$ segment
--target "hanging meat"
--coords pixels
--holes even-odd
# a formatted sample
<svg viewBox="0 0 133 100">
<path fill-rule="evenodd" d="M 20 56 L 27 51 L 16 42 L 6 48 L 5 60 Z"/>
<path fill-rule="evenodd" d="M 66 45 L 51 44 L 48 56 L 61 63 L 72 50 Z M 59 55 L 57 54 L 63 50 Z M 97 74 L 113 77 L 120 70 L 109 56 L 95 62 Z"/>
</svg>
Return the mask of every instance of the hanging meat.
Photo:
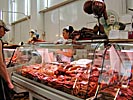
<svg viewBox="0 0 133 100">
<path fill-rule="evenodd" d="M 87 0 L 84 4 L 83 9 L 85 13 L 89 14 L 93 14 L 98 17 L 99 17 L 99 18 L 103 16 L 106 21 L 108 19 L 106 10 L 106 6 L 103 0 Z"/>
</svg>

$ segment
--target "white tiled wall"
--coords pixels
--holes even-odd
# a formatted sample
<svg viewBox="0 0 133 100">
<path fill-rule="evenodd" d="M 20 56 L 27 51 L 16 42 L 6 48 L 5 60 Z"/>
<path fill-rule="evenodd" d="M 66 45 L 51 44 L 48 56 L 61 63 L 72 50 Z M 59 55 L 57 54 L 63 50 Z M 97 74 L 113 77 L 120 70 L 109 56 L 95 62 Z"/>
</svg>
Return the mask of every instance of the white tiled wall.
<svg viewBox="0 0 133 100">
<path fill-rule="evenodd" d="M 59 23 L 60 25 L 59 20 L 59 11 L 60 10 L 56 9 L 55 10 L 48 12 L 44 15 L 44 24 L 45 24 L 44 28 L 46 33 L 46 41 L 51 42 L 57 40 L 58 38 L 59 32 L 60 34 L 59 27 Z"/>
<path fill-rule="evenodd" d="M 24 21 L 20 23 L 18 23 L 16 24 L 14 28 L 15 28 L 15 30 L 13 34 L 15 35 L 13 35 L 14 39 L 15 42 L 13 43 L 18 44 L 20 42 L 24 42 L 28 41 L 29 35 L 29 22 L 28 21 Z"/>
</svg>

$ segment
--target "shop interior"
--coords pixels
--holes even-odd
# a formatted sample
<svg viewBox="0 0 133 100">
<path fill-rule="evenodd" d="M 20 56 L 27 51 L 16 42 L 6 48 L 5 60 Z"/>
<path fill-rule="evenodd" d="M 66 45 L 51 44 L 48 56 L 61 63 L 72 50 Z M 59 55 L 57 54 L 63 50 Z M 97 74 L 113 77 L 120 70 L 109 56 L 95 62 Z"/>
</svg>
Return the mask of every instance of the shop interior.
<svg viewBox="0 0 133 100">
<path fill-rule="evenodd" d="M 10 30 L 2 39 L 4 42 L 4 54 L 8 72 L 11 80 L 14 86 L 14 88 L 11 94 L 12 96 L 12 100 L 133 100 L 133 54 L 133 0 L 4 0 L 0 0 L 0 19 L 4 21 Z"/>
</svg>

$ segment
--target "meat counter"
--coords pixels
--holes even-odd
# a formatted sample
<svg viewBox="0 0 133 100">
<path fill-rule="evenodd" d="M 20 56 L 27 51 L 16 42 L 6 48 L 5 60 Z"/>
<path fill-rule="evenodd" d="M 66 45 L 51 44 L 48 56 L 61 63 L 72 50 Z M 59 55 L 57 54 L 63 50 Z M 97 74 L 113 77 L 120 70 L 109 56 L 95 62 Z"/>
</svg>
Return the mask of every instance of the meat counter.
<svg viewBox="0 0 133 100">
<path fill-rule="evenodd" d="M 17 69 L 16 68 L 15 66 L 18 65 L 14 60 L 14 57 L 13 57 L 16 50 L 15 46 L 14 48 L 9 47 L 11 48 L 7 47 L 3 47 L 5 48 L 2 50 L 4 50 L 4 54 L 5 62 L 6 63 L 8 72 L 10 76 L 11 77 L 12 72 Z"/>
<path fill-rule="evenodd" d="M 119 100 L 121 100 L 118 98 L 128 98 L 128 100 L 130 100 L 132 92 L 132 79 L 131 75 L 133 59 L 132 61 L 132 45 L 123 44 L 111 44 L 107 45 L 107 47 L 102 43 L 86 43 L 82 42 L 84 43 L 78 43 L 78 45 L 70 44 L 55 44 L 38 44 L 34 45 L 30 51 L 33 52 L 29 54 L 33 54 L 36 50 L 37 56 L 42 60 L 40 61 L 35 61 L 39 59 L 38 58 L 36 59 L 35 60 L 33 56 L 34 61 L 30 62 L 32 58 L 32 56 L 29 60 L 28 59 L 29 63 L 23 65 L 14 72 L 12 76 L 12 80 L 16 87 L 22 87 L 28 91 L 29 91 L 30 95 L 30 100 L 35 100 L 33 99 L 42 100 L 82 100 L 87 99 L 85 100 L 90 100 L 94 97 L 100 100 L 105 100 L 105 98 L 109 98 Z M 74 56 L 75 60 L 69 63 L 63 62 L 57 62 L 56 55 L 57 57 L 56 50 L 57 49 L 69 49 L 73 49 L 77 50 Z M 125 92 L 130 91 L 130 93 L 127 97 L 120 94 L 120 93 L 124 94 Z M 24 47 L 22 51 L 26 51 Z M 122 88 L 124 87 L 128 86 L 127 87 L 129 88 Z M 112 88 L 115 91 L 111 91 Z M 111 95 L 111 97 L 108 97 L 108 95 Z M 105 91 L 110 91 L 110 92 L 105 93 L 107 92 Z"/>
</svg>

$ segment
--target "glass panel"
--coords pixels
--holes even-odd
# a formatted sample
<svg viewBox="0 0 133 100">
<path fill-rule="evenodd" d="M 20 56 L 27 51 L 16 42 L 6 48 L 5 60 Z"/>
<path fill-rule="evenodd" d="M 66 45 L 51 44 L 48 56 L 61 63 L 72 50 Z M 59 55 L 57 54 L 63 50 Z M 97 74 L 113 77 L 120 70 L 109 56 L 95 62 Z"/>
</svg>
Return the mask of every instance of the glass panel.
<svg viewBox="0 0 133 100">
<path fill-rule="evenodd" d="M 117 48 L 117 45 L 113 45 L 108 49 L 107 47 L 102 56 L 104 57 L 101 59 L 105 59 L 101 62 L 103 63 L 101 67 L 103 69 L 101 75 L 100 73 L 99 82 L 100 83 L 105 85 L 106 84 L 110 85 L 121 82 L 123 84 L 125 78 L 128 79 L 130 78 L 131 74 L 131 69 L 133 61 L 133 51 L 131 50 L 120 50 L 120 48 Z"/>
</svg>

